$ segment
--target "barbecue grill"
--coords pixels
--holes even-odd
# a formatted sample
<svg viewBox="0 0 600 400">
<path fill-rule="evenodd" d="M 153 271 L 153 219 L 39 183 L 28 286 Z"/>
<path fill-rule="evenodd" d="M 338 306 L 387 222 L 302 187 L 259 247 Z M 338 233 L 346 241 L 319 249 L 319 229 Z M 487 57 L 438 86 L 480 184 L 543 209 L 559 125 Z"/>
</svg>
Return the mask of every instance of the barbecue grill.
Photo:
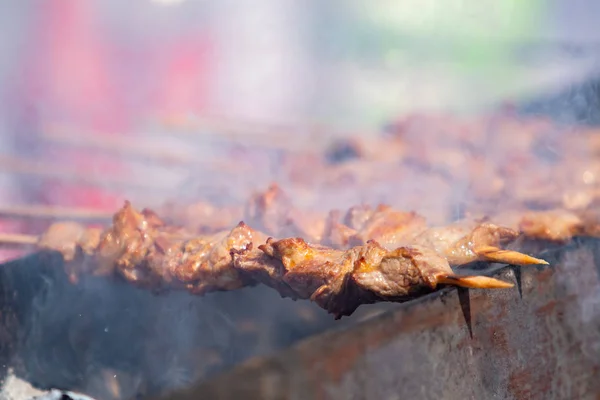
<svg viewBox="0 0 600 400">
<path fill-rule="evenodd" d="M 600 194 L 595 167 L 600 141 L 595 141 L 599 106 L 593 46 L 542 46 L 523 40 L 522 52 L 558 54 L 567 77 L 551 84 L 530 81 L 517 73 L 509 94 L 482 87 L 482 108 L 474 96 L 459 105 L 482 117 L 473 125 L 456 121 L 435 107 L 429 96 L 416 96 L 414 110 L 402 102 L 391 102 L 402 114 L 384 128 L 358 135 L 345 132 L 343 124 L 269 123 L 212 115 L 155 122 L 146 131 L 117 135 L 81 133 L 81 125 L 34 120 L 35 139 L 17 138 L 14 153 L 0 155 L 0 166 L 14 182 L 28 181 L 20 187 L 21 205 L 0 206 L 0 223 L 13 231 L 0 234 L 0 249 L 19 252 L 0 266 L 0 365 L 5 384 L 0 398 L 55 398 L 134 399 L 244 398 L 269 399 L 472 398 L 526 399 L 531 398 L 600 399 L 600 252 L 598 215 Z M 357 279 L 358 264 L 367 263 L 366 276 L 382 266 L 368 262 L 367 250 L 385 252 L 370 241 L 404 243 L 384 230 L 398 218 L 422 233 L 421 221 L 412 208 L 440 227 L 468 217 L 484 224 L 512 225 L 514 215 L 501 212 L 535 213 L 514 225 L 521 235 L 506 247 L 476 248 L 474 235 L 463 247 L 474 251 L 467 262 L 445 264 L 456 269 L 437 283 L 449 286 L 399 296 L 382 294 L 375 284 Z M 236 277 L 223 285 L 209 273 L 191 282 L 173 272 L 156 275 L 147 252 L 142 261 L 104 271 L 98 245 L 53 240 L 48 232 L 65 221 L 81 223 L 87 234 L 107 225 L 118 238 L 118 215 L 139 218 L 149 237 L 160 231 L 152 257 L 180 261 L 163 242 L 176 224 L 203 238 L 222 230 L 251 229 L 275 235 L 226 250 Z M 490 137 L 497 131 L 535 131 L 535 164 L 517 156 L 504 163 L 524 200 L 518 204 L 496 187 L 484 161 L 502 154 L 492 148 L 463 169 L 442 135 L 429 138 L 450 155 L 436 165 L 435 143 L 421 134 L 433 128 L 457 139 L 465 153 L 481 151 L 470 139 L 483 131 Z M 352 255 L 352 248 L 365 250 L 341 285 L 326 292 L 312 289 L 310 279 L 284 277 L 285 247 L 321 252 L 317 244 Z M 345 61 L 327 59 L 328 66 L 311 70 L 326 82 L 325 91 L 368 93 L 391 82 L 386 75 L 360 73 Z M 576 185 L 556 194 L 568 174 L 538 183 L 548 190 L 534 191 L 525 176 L 560 163 L 561 153 L 579 154 L 585 191 Z M 49 149 L 50 160 L 76 156 L 84 169 L 86 154 L 98 154 L 99 165 L 112 165 L 109 171 L 73 172 L 68 161 L 53 165 L 43 149 Z M 348 216 L 364 211 L 358 203 L 372 203 L 371 215 L 383 214 L 383 222 L 371 229 L 355 227 Z M 340 110 L 364 108 L 366 103 L 389 107 L 382 95 L 367 99 L 331 99 L 338 120 Z M 515 284 L 511 289 L 471 289 L 451 283 L 478 276 L 490 285 Z M 563 224 L 554 231 L 534 216 L 554 211 Z M 525 91 L 525 99 L 488 110 L 490 99 L 519 97 Z M 381 110 L 368 110 L 350 124 L 368 125 Z M 132 211 L 125 207 L 113 215 L 127 198 L 135 207 L 149 207 L 158 212 Z M 400 160 L 420 178 L 398 176 Z M 417 270 L 421 254 L 384 255 L 409 259 Z M 58 207 L 55 200 L 62 187 L 71 197 Z M 171 68 L 187 77 L 184 61 Z M 351 207 L 346 216 L 323 212 Z M 166 226 L 152 227 L 158 217 L 168 219 Z M 416 278 L 405 287 L 427 286 Z M 377 202 L 393 202 L 392 208 L 375 207 Z M 464 182 L 477 179 L 479 192 Z M 442 87 L 453 75 L 432 83 Z M 522 149 L 518 134 L 510 145 Z M 336 7 L 321 14 L 332 19 Z M 286 36 L 286 47 L 299 44 Z M 254 109 L 250 100 L 240 108 Z M 39 188 L 56 188 L 50 195 Z M 451 89 L 439 98 L 453 97 Z M 74 204 L 81 195 L 85 206 Z"/>
<path fill-rule="evenodd" d="M 594 297 L 598 287 L 598 253 L 596 240 L 579 239 L 566 246 L 543 250 L 553 267 L 521 272 L 510 268 L 495 270 L 498 275 L 517 282 L 519 287 L 507 292 L 498 291 L 471 293 L 460 290 L 445 290 L 407 304 L 350 329 L 334 330 L 305 340 L 275 355 L 253 359 L 211 380 L 172 394 L 167 398 L 178 399 L 207 398 L 305 399 L 422 398 L 596 398 L 600 389 L 596 379 L 600 357 L 597 311 L 598 305 Z"/>
</svg>

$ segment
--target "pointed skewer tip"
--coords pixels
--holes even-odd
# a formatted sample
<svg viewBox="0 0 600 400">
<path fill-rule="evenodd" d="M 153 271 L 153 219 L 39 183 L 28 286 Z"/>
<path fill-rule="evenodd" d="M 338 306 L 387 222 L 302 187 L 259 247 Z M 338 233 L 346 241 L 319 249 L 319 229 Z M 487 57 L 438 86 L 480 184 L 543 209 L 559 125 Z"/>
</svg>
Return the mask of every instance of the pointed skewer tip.
<svg viewBox="0 0 600 400">
<path fill-rule="evenodd" d="M 482 276 L 465 276 L 447 275 L 438 278 L 438 283 L 470 288 L 489 289 L 497 289 L 512 288 L 514 284 L 494 278 Z"/>
<path fill-rule="evenodd" d="M 537 258 L 512 250 L 506 250 L 490 246 L 486 246 L 475 249 L 476 253 L 484 260 L 494 262 L 510 264 L 523 266 L 528 265 L 550 265 L 547 261 Z"/>
</svg>

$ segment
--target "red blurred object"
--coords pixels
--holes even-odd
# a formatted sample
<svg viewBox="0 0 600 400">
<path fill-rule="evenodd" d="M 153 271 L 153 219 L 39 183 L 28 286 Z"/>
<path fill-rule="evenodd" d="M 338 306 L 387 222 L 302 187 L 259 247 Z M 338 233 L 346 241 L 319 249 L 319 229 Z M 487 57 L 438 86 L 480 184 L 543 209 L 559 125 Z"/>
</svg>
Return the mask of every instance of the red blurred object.
<svg viewBox="0 0 600 400">
<path fill-rule="evenodd" d="M 57 122 L 77 132 L 88 134 L 107 135 L 122 134 L 128 131 L 128 119 L 121 101 L 121 97 L 112 75 L 109 44 L 103 41 L 94 18 L 93 2 L 74 0 L 49 0 L 39 4 L 37 23 L 32 24 L 29 51 L 25 57 L 25 80 L 29 84 L 25 87 L 27 103 L 34 103 L 40 111 L 41 125 Z M 115 207 L 123 200 L 101 189 L 48 180 L 35 193 L 31 193 L 31 201 L 70 206 Z M 103 157 L 90 151 L 63 149 L 48 150 L 43 148 L 38 150 L 37 159 L 53 167 L 66 167 L 74 171 L 95 174 L 126 174 L 125 164 L 118 159 Z"/>
<path fill-rule="evenodd" d="M 157 95 L 152 104 L 154 111 L 167 116 L 175 116 L 201 113 L 207 104 L 208 96 L 208 79 L 210 75 L 210 69 L 211 52 L 210 41 L 203 37 L 184 37 L 159 49 L 159 53 L 154 57 L 165 60 L 166 64 L 164 79 L 157 81 L 159 85 Z"/>
<path fill-rule="evenodd" d="M 133 131 L 135 122 L 149 115 L 178 116 L 201 111 L 205 103 L 210 47 L 205 35 L 189 34 L 167 44 L 153 43 L 150 52 L 129 50 L 127 41 L 114 41 L 101 24 L 94 2 L 77 0 L 49 0 L 39 4 L 37 24 L 33 22 L 25 59 L 24 93 L 19 94 L 27 105 L 36 103 L 41 124 L 56 124 L 67 127 L 71 131 L 100 136 L 125 135 Z M 39 187 L 32 186 L 28 196 L 31 201 L 68 206 L 96 207 L 111 210 L 122 205 L 123 199 L 118 193 L 118 188 L 111 190 L 50 179 Z M 134 177 L 128 166 L 126 158 L 62 147 L 62 148 L 37 148 L 37 159 L 50 166 L 93 175 L 100 179 L 104 176 Z M 151 74 L 149 94 L 133 107 L 127 102 L 132 98 L 126 91 L 144 79 L 134 73 L 123 75 L 124 70 L 136 70 L 140 71 L 140 76 Z M 129 79 L 125 85 L 122 79 Z"/>
</svg>

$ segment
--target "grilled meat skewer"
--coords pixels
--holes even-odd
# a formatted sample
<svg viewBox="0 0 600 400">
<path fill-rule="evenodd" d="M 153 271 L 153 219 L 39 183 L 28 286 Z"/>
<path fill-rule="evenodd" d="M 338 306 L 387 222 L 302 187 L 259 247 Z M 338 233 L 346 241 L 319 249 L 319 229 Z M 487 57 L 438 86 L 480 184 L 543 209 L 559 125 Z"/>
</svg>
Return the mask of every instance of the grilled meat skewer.
<svg viewBox="0 0 600 400">
<path fill-rule="evenodd" d="M 350 315 L 359 305 L 384 301 L 403 302 L 436 289 L 438 285 L 445 284 L 474 288 L 510 288 L 512 284 L 493 278 L 482 276 L 473 276 L 463 277 L 455 275 L 447 261 L 430 249 L 419 246 L 401 247 L 390 252 L 373 240 L 363 246 L 356 246 L 348 250 L 339 250 L 307 244 L 304 240 L 297 238 L 289 238 L 276 241 L 270 238 L 266 244 L 259 246 L 259 251 L 248 249 L 233 253 L 234 265 L 262 283 L 278 290 L 282 295 L 294 298 L 310 299 L 338 318 L 344 315 Z"/>
<path fill-rule="evenodd" d="M 390 250 L 373 240 L 345 249 L 337 249 L 307 242 L 299 238 L 273 239 L 241 222 L 233 230 L 199 237 L 183 229 L 167 225 L 151 210 L 136 211 L 128 202 L 113 218 L 113 224 L 103 232 L 71 223 L 54 224 L 39 240 L 39 247 L 61 251 L 65 258 L 67 270 L 73 281 L 82 273 L 120 277 L 133 284 L 155 290 L 182 289 L 200 295 L 213 291 L 232 290 L 261 283 L 276 289 L 282 296 L 297 299 L 310 299 L 338 317 L 351 314 L 359 305 L 382 301 L 404 301 L 434 290 L 441 284 L 479 288 L 505 288 L 513 285 L 496 279 L 482 276 L 463 277 L 453 274 L 448 258 L 437 249 L 420 244 L 404 245 Z M 520 253 L 510 252 L 520 255 L 530 263 L 530 258 Z M 531 258 L 541 265 L 546 261 Z"/>
</svg>

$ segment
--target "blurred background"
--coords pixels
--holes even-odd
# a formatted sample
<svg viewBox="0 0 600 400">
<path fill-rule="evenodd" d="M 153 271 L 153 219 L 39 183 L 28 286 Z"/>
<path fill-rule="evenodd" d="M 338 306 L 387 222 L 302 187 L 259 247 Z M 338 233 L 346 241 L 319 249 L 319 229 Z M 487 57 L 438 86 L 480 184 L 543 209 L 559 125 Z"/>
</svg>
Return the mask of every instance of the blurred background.
<svg viewBox="0 0 600 400">
<path fill-rule="evenodd" d="M 598 32 L 594 25 L 600 6 L 590 1 L 429 1 L 326 1 L 262 0 L 254 2 L 186 0 L 135 0 L 129 1 L 27 0 L 3 3 L 0 69 L 2 107 L 0 111 L 0 168 L 1 202 L 27 202 L 102 207 L 112 211 L 125 197 L 151 204 L 165 198 L 187 194 L 202 195 L 225 171 L 215 171 L 215 158 L 222 160 L 233 156 L 225 151 L 232 143 L 244 149 L 264 147 L 292 150 L 318 146 L 335 135 L 361 132 L 365 135 L 397 116 L 415 111 L 450 110 L 457 112 L 477 112 L 502 102 L 525 98 L 543 90 L 556 90 L 585 79 L 593 72 L 598 54 Z M 274 178 L 267 166 L 253 178 L 252 186 Z M 248 184 L 233 176 L 229 186 Z"/>
<path fill-rule="evenodd" d="M 169 201 L 181 204 L 201 199 L 217 205 L 240 202 L 275 180 L 285 188 L 289 170 L 297 171 L 331 143 L 350 135 L 368 138 L 381 134 L 383 127 L 405 115 L 429 113 L 479 114 L 510 104 L 530 113 L 544 113 L 564 122 L 599 123 L 600 107 L 597 75 L 600 58 L 599 2 L 589 0 L 442 0 L 330 0 L 219 0 L 14 0 L 0 3 L 0 116 L 0 208 L 10 209 L 16 205 L 56 206 L 114 212 L 128 198 L 138 207 L 158 207 Z M 362 193 L 321 192 L 316 196 L 295 192 L 295 203 L 343 208 L 361 201 L 400 202 L 398 194 L 424 184 L 418 178 L 394 189 L 366 190 Z M 34 233 L 41 231 L 34 220 L 0 219 L 0 232 Z M 433 185 L 418 202 L 423 208 L 432 207 L 427 201 L 449 202 L 436 197 Z M 0 262 L 17 254 L 3 248 Z M 51 326 L 54 314 L 43 310 Z M 187 332 L 197 333 L 195 324 Z M 74 297 L 64 296 L 69 305 Z"/>
</svg>

